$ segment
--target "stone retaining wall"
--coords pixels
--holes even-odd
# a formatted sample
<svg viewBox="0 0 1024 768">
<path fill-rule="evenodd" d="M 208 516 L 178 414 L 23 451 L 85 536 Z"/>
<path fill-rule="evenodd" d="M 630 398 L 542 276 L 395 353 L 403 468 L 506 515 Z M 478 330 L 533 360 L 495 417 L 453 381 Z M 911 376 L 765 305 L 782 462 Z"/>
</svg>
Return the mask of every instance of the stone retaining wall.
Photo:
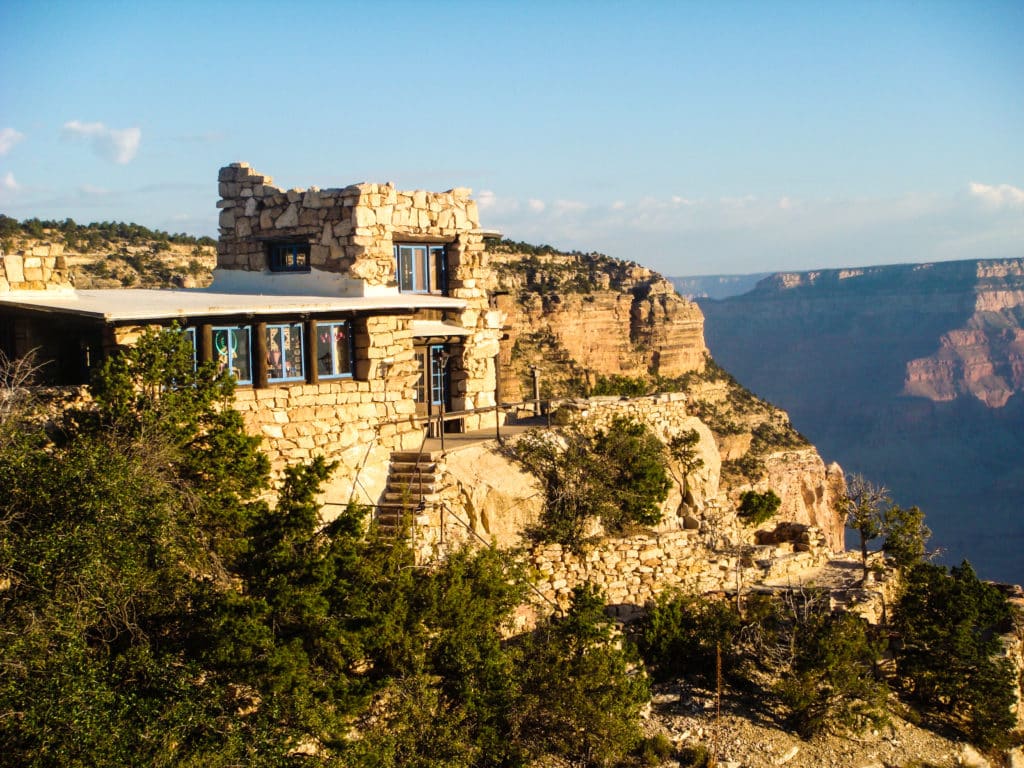
<svg viewBox="0 0 1024 768">
<path fill-rule="evenodd" d="M 527 563 L 534 573 L 540 599 L 537 607 L 543 611 L 545 605 L 567 608 L 574 587 L 588 582 L 600 588 L 615 615 L 626 620 L 638 615 L 664 591 L 674 589 L 701 594 L 734 591 L 737 581 L 737 563 L 741 582 L 747 589 L 754 582 L 781 578 L 827 563 L 830 553 L 819 533 L 813 529 L 805 529 L 805 547 L 794 548 L 794 542 L 784 542 L 769 548 L 761 547 L 739 554 L 713 552 L 706 548 L 695 531 L 684 530 L 654 534 L 642 534 L 585 545 L 579 554 L 558 544 L 537 545 L 527 555 Z"/>
</svg>

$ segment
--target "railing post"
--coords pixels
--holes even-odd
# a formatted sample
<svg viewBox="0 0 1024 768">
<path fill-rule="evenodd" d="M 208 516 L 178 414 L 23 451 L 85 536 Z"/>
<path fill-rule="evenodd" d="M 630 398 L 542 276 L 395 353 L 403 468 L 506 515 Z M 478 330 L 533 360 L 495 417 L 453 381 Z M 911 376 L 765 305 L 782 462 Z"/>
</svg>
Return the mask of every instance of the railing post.
<svg viewBox="0 0 1024 768">
<path fill-rule="evenodd" d="M 439 407 L 439 428 L 441 447 L 441 451 L 445 452 L 445 419 L 444 421 L 445 413 L 445 407 L 444 398 L 442 397 Z"/>
</svg>

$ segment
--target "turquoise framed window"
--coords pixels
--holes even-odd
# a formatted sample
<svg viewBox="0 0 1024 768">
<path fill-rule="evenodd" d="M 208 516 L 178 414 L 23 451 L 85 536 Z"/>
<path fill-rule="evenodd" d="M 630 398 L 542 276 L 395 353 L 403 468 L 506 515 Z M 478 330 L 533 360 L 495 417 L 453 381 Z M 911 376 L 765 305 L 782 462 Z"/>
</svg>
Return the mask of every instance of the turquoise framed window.
<svg viewBox="0 0 1024 768">
<path fill-rule="evenodd" d="M 333 321 L 331 322 L 318 322 L 316 326 L 317 332 L 317 367 L 318 377 L 323 379 L 352 377 L 353 373 L 353 367 L 354 349 L 350 321 Z"/>
<path fill-rule="evenodd" d="M 305 377 L 303 334 L 303 323 L 271 324 L 266 325 L 267 367 L 267 381 L 272 382 L 304 381 Z"/>
<path fill-rule="evenodd" d="M 228 370 L 239 384 L 252 384 L 252 367 L 251 344 L 252 330 L 250 325 L 241 326 L 215 326 L 212 330 L 213 354 L 219 370 Z"/>
</svg>

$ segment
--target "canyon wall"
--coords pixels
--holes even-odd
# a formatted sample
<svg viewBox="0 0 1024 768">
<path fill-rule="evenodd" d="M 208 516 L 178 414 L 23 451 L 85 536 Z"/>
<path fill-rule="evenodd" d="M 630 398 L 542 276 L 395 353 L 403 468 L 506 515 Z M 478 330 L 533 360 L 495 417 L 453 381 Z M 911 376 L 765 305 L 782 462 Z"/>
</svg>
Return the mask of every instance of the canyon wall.
<svg viewBox="0 0 1024 768">
<path fill-rule="evenodd" d="M 501 363 L 506 374 L 502 381 L 503 399 L 512 401 L 532 396 L 527 366 L 542 363 L 550 395 L 563 395 L 572 378 L 585 389 L 594 384 L 597 376 L 646 376 L 650 374 L 670 378 L 703 368 L 706 349 L 703 336 L 703 317 L 697 305 L 678 296 L 670 282 L 644 267 L 597 254 L 523 253 L 511 247 L 490 246 L 492 262 L 497 272 L 500 291 L 498 306 L 506 315 Z"/>
<path fill-rule="evenodd" d="M 891 488 L 898 503 L 921 505 L 935 534 L 931 543 L 942 548 L 946 563 L 969 557 L 983 576 L 1015 582 L 1024 578 L 1019 556 L 1024 526 L 1018 503 L 1024 491 L 1024 398 L 1021 394 L 1024 260 L 956 262 L 778 274 L 761 281 L 753 292 L 720 301 L 699 300 L 706 319 L 705 331 L 713 357 L 747 386 L 790 412 L 794 425 L 816 445 L 824 456 Z"/>
</svg>

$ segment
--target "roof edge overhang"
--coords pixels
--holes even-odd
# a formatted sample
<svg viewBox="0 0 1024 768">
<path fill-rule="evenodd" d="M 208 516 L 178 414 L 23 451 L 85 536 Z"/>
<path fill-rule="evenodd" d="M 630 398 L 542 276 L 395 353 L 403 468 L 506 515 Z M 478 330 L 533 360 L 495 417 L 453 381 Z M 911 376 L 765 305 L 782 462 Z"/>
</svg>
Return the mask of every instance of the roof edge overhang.
<svg viewBox="0 0 1024 768">
<path fill-rule="evenodd" d="M 72 315 L 113 324 L 132 322 L 162 322 L 198 317 L 262 316 L 348 314 L 408 314 L 425 309 L 462 311 L 467 305 L 466 300 L 442 296 L 399 293 L 357 297 L 339 297 L 218 293 L 202 291 L 141 289 L 97 289 L 63 292 L 27 291 L 0 295 L 0 306 L 49 314 Z"/>
</svg>

